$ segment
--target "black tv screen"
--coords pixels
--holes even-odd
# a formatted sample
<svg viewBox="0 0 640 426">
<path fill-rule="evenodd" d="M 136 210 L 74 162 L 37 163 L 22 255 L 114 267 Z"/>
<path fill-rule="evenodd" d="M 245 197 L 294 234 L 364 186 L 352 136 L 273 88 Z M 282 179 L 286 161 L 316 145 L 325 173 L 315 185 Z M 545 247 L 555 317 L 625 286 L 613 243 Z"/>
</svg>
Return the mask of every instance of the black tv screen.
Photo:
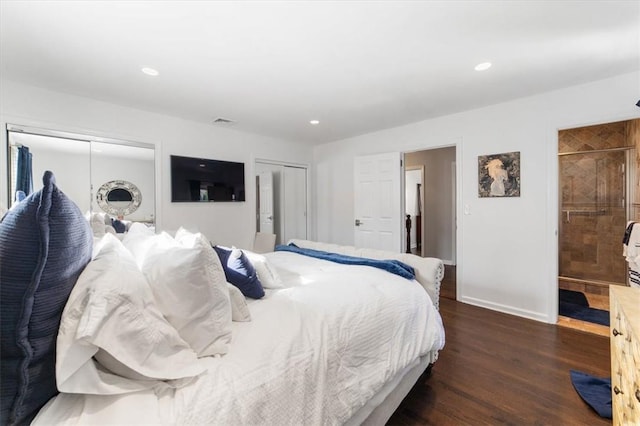
<svg viewBox="0 0 640 426">
<path fill-rule="evenodd" d="M 171 155 L 171 180 L 172 202 L 196 202 L 225 201 L 230 202 L 245 201 L 244 163 L 176 156 Z"/>
</svg>

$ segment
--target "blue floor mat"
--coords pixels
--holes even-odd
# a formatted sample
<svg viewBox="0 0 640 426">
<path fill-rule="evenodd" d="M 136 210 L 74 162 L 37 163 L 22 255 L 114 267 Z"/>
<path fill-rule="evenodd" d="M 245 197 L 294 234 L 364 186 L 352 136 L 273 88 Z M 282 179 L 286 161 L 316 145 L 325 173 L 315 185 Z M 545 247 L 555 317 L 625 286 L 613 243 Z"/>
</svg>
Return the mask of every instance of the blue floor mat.
<svg viewBox="0 0 640 426">
<path fill-rule="evenodd" d="M 572 383 L 575 389 L 582 399 L 602 417 L 607 418 L 612 418 L 611 378 L 599 378 L 579 371 L 571 370 L 570 373 Z"/>
<path fill-rule="evenodd" d="M 586 297 L 583 293 L 561 289 L 559 292 L 559 315 L 580 320 L 598 324 L 609 327 L 610 322 L 609 311 L 589 307 Z"/>
</svg>

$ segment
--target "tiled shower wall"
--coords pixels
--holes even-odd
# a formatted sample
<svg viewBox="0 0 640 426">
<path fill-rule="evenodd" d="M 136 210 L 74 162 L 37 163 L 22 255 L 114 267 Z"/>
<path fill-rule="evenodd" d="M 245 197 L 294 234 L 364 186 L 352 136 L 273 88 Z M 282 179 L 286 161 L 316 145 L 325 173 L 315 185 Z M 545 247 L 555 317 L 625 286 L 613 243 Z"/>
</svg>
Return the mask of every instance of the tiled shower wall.
<svg viewBox="0 0 640 426">
<path fill-rule="evenodd" d="M 628 174 L 625 151 L 595 152 L 590 151 L 634 146 L 633 133 L 628 127 L 638 120 L 633 120 L 559 131 L 559 153 L 576 152 L 580 153 L 559 157 L 561 208 L 559 221 L 560 225 L 560 249 L 559 270 L 560 276 L 592 281 L 602 281 L 622 284 L 626 282 L 627 265 L 622 255 L 621 241 L 627 221 L 627 206 L 626 181 Z M 632 153 L 631 160 L 636 158 Z"/>
</svg>

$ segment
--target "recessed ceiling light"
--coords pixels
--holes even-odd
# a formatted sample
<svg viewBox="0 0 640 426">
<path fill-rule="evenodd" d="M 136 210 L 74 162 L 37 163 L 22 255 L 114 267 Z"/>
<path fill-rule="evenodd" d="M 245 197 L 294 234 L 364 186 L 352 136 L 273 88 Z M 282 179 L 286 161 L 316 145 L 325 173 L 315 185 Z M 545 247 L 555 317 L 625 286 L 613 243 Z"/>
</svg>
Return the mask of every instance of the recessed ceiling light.
<svg viewBox="0 0 640 426">
<path fill-rule="evenodd" d="M 476 65 L 474 69 L 477 71 L 483 71 L 488 69 L 492 66 L 491 62 L 484 62 L 477 65 Z"/>
<path fill-rule="evenodd" d="M 199 164 L 199 167 L 204 167 L 202 168 L 206 167 L 205 164 Z"/>
<path fill-rule="evenodd" d="M 148 67 L 143 67 L 141 71 L 146 74 L 152 76 L 158 76 L 160 72 L 155 69 Z"/>
<path fill-rule="evenodd" d="M 320 123 L 319 120 L 310 120 L 310 122 L 309 123 L 313 125 L 318 125 Z"/>
</svg>

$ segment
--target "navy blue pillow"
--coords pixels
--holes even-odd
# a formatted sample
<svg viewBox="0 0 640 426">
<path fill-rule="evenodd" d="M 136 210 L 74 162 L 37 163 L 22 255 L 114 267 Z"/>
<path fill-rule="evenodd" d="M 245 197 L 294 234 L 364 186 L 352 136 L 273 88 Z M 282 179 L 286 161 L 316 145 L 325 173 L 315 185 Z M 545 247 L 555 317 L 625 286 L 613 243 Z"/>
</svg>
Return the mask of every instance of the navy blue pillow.
<svg viewBox="0 0 640 426">
<path fill-rule="evenodd" d="M 116 233 L 125 233 L 126 231 L 126 225 L 121 221 L 120 220 L 111 218 L 112 227 L 115 229 Z"/>
<path fill-rule="evenodd" d="M 58 393 L 56 386 L 55 371 L 56 340 L 62 312 L 72 289 L 82 271 L 91 258 L 93 237 L 90 226 L 77 206 L 57 188 L 53 174 L 48 170 L 43 177 L 44 188 L 32 194 L 7 213 L 0 223 L 0 319 L 1 388 L 0 411 L 0 424 L 28 424 L 47 401 Z"/>
<path fill-rule="evenodd" d="M 244 296 L 256 299 L 262 298 L 265 294 L 262 285 L 257 276 L 256 270 L 244 253 L 240 250 L 241 256 L 237 258 L 231 256 L 232 249 L 220 246 L 213 246 L 214 249 L 218 255 L 224 270 L 227 281 L 237 287 L 241 291 Z"/>
</svg>

